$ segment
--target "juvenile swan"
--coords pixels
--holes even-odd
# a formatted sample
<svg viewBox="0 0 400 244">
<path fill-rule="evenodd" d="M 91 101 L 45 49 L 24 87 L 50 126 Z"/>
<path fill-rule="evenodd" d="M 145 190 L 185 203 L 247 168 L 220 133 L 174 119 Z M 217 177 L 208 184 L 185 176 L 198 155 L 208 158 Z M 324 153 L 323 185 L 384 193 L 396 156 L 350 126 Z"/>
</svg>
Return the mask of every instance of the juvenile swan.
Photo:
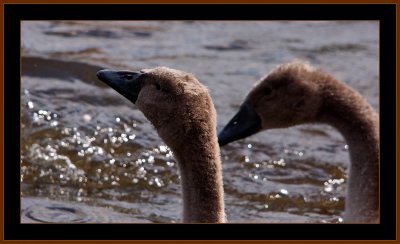
<svg viewBox="0 0 400 244">
<path fill-rule="evenodd" d="M 151 69 L 145 69 L 138 72 L 102 70 L 97 73 L 98 78 L 114 89 L 137 106 L 144 114 L 147 119 L 153 124 L 159 135 L 171 149 L 178 162 L 181 177 L 183 196 L 183 222 L 221 223 L 225 221 L 223 194 L 223 187 L 219 147 L 217 142 L 216 123 L 216 111 L 206 88 L 191 74 L 185 72 L 164 67 L 158 67 Z"/>
<path fill-rule="evenodd" d="M 379 222 L 379 119 L 378 115 L 360 94 L 348 86 L 325 73 L 299 61 L 295 61 L 277 67 L 270 73 L 261 79 L 257 85 L 250 91 L 238 112 L 219 134 L 219 144 L 222 146 L 236 140 L 247 137 L 263 130 L 278 128 L 283 128 L 306 123 L 326 123 L 337 129 L 344 137 L 349 147 L 351 163 L 348 181 L 344 220 L 348 222 Z"/>
</svg>

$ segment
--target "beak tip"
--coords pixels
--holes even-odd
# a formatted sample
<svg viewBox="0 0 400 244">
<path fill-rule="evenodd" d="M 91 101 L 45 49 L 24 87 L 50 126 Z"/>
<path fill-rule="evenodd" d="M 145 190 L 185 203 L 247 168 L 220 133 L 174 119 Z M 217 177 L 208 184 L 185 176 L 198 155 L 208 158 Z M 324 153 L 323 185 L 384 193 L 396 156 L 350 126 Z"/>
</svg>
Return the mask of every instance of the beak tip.
<svg viewBox="0 0 400 244">
<path fill-rule="evenodd" d="M 104 72 L 105 71 L 101 70 L 97 72 L 96 75 L 99 80 L 102 80 L 103 74 L 104 76 Z"/>
<path fill-rule="evenodd" d="M 110 70 L 105 69 L 101 69 L 103 70 L 99 70 L 96 74 L 96 75 L 98 78 L 98 79 L 102 80 L 103 77 L 104 79 L 105 74 Z"/>
<path fill-rule="evenodd" d="M 228 143 L 226 143 L 222 141 L 218 140 L 218 143 L 220 147 L 224 146 Z"/>
<path fill-rule="evenodd" d="M 222 130 L 218 135 L 218 142 L 220 147 L 221 147 L 234 141 L 253 135 L 261 130 L 261 121 L 260 117 L 252 107 L 245 103 L 243 103 L 240 109 L 232 119 L 228 123 Z"/>
<path fill-rule="evenodd" d="M 225 136 L 224 138 L 223 131 L 221 131 L 218 135 L 218 143 L 220 147 L 224 146 L 230 142 L 230 140 L 229 142 Z"/>
</svg>

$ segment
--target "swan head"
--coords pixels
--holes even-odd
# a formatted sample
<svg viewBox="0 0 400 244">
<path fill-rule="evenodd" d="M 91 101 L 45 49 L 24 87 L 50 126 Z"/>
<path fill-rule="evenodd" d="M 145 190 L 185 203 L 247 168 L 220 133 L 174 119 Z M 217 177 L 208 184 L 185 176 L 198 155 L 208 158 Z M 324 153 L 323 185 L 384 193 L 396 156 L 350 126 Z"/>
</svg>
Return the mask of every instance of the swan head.
<svg viewBox="0 0 400 244">
<path fill-rule="evenodd" d="M 319 72 L 307 64 L 299 61 L 295 61 L 277 67 L 261 79 L 248 94 L 237 113 L 218 135 L 220 147 L 236 140 L 244 138 L 263 130 L 278 128 L 284 128 L 296 125 L 315 121 L 316 117 L 321 106 L 321 95 L 319 89 L 319 85 L 321 76 L 315 74 Z"/>
<path fill-rule="evenodd" d="M 161 138 L 171 147 L 175 144 L 184 143 L 185 139 L 185 134 L 201 126 L 213 127 L 215 131 L 216 117 L 216 113 L 210 97 L 205 86 L 200 83 L 192 74 L 182 71 L 165 67 L 158 67 L 149 69 L 143 69 L 139 71 L 126 71 L 102 70 L 97 73 L 98 78 L 136 105 L 143 113 L 148 120 L 153 124 Z"/>
</svg>

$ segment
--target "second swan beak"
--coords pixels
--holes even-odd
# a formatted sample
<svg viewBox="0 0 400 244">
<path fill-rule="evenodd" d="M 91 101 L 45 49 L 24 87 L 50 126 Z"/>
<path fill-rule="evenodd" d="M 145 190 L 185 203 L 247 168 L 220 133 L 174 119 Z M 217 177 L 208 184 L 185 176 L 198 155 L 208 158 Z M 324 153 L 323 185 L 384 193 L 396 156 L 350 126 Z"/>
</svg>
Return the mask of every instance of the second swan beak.
<svg viewBox="0 0 400 244">
<path fill-rule="evenodd" d="M 229 143 L 246 137 L 254 134 L 261 130 L 261 120 L 259 116 L 256 112 L 251 106 L 246 103 L 243 103 L 240 109 L 237 113 L 229 122 L 218 135 L 218 141 L 220 146 L 223 146 Z"/>
</svg>

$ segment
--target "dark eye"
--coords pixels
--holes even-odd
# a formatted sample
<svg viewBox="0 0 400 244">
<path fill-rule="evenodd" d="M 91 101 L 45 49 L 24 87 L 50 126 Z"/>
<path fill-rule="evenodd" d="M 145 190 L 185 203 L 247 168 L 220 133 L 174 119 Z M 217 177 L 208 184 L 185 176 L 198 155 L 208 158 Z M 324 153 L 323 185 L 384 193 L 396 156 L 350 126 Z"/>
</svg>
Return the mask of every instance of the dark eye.
<svg viewBox="0 0 400 244">
<path fill-rule="evenodd" d="M 263 92 L 265 93 L 263 93 L 265 97 L 266 96 L 271 96 L 272 94 L 272 89 L 270 87 L 266 87 L 266 89 L 265 87 Z"/>
<path fill-rule="evenodd" d="M 303 106 L 304 104 L 304 100 L 300 100 L 302 101 L 298 101 L 295 105 L 295 108 L 299 108 Z"/>
<path fill-rule="evenodd" d="M 160 84 L 156 83 L 155 82 L 155 86 L 157 90 L 160 90 L 161 88 Z"/>
</svg>

